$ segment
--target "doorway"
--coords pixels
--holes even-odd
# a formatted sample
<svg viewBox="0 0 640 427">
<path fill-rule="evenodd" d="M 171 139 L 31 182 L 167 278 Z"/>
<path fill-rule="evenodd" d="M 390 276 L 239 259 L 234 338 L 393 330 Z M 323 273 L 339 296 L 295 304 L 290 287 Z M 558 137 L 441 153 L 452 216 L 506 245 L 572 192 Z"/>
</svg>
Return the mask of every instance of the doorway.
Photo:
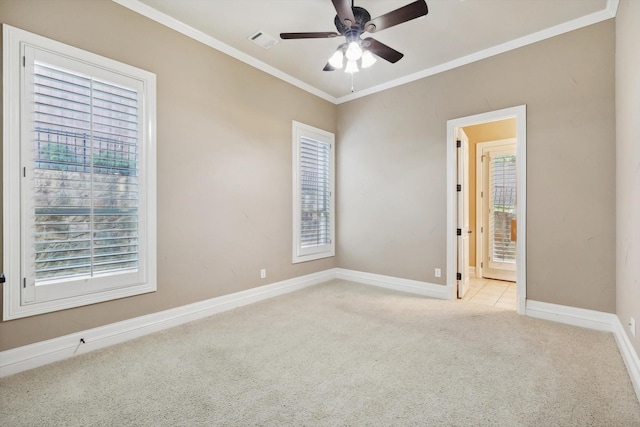
<svg viewBox="0 0 640 427">
<path fill-rule="evenodd" d="M 499 124 L 507 128 L 507 133 L 513 133 L 514 138 L 476 143 L 476 149 L 476 225 L 476 250 L 475 265 L 476 277 L 482 278 L 516 282 L 517 202 L 516 154 L 515 119 L 508 120 L 479 125 L 486 127 Z"/>
<path fill-rule="evenodd" d="M 526 105 L 500 110 L 447 121 L 447 216 L 448 220 L 447 241 L 447 288 L 451 299 L 464 297 L 471 283 L 481 280 L 497 279 L 511 281 L 515 280 L 516 306 L 518 314 L 524 314 L 526 297 Z M 480 129 L 487 129 L 503 122 L 512 123 L 515 130 L 515 137 L 490 143 L 478 149 L 479 139 L 469 135 Z M 488 189 L 476 191 L 475 181 L 478 168 L 482 173 L 480 179 Z M 484 214 L 478 226 L 477 208 Z M 475 166 L 473 158 L 488 163 Z M 478 197 L 486 191 L 490 197 Z M 485 203 L 485 210 L 476 205 Z M 473 152 L 470 157 L 463 151 Z M 474 203 L 469 203 L 469 199 L 476 199 Z M 479 149 L 480 159 L 476 158 Z"/>
</svg>

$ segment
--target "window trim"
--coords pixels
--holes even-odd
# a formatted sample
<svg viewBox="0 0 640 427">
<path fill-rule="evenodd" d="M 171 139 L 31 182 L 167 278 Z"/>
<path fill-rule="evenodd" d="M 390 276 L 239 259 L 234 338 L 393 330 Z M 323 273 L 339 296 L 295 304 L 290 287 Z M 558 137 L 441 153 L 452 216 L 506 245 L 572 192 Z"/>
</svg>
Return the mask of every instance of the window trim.
<svg viewBox="0 0 640 427">
<path fill-rule="evenodd" d="M 156 171 L 156 79 L 155 74 L 7 25 L 3 24 L 3 226 L 3 266 L 7 281 L 3 287 L 3 321 L 10 320 L 157 291 Z M 21 135 L 27 129 L 21 114 L 23 100 L 21 74 L 24 46 L 31 46 L 120 75 L 127 76 L 141 82 L 143 88 L 141 92 L 142 122 L 140 145 L 141 153 L 140 174 L 146 185 L 146 190 L 140 196 L 140 221 L 145 224 L 146 234 L 140 244 L 145 246 L 140 255 L 140 264 L 144 266 L 141 281 L 121 287 L 115 287 L 91 293 L 79 294 L 59 299 L 26 304 L 22 303 L 23 283 L 23 268 L 21 261 L 23 254 L 21 223 L 22 191 Z"/>
<path fill-rule="evenodd" d="M 292 121 L 292 136 L 293 202 L 293 233 L 292 262 L 297 263 L 320 259 L 335 256 L 335 142 L 335 137 L 333 133 L 304 124 L 296 121 Z M 329 216 L 330 236 L 330 244 L 319 246 L 315 248 L 311 247 L 302 248 L 300 239 L 301 229 L 301 190 L 300 167 L 300 147 L 302 138 L 305 138 L 330 144 L 329 156 L 330 178 L 330 212 Z"/>
</svg>

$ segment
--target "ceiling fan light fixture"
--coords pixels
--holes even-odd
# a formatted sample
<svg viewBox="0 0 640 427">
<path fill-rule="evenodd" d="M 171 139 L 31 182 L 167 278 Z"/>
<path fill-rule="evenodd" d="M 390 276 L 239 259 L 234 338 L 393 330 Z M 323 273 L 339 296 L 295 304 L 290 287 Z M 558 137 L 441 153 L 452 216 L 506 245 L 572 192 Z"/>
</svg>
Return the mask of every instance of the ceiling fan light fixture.
<svg viewBox="0 0 640 427">
<path fill-rule="evenodd" d="M 336 69 L 341 69 L 343 66 L 343 61 L 344 55 L 342 51 L 337 49 L 328 61 L 330 65 Z"/>
<path fill-rule="evenodd" d="M 362 55 L 361 62 L 361 66 L 363 69 L 371 66 L 376 62 L 376 58 L 374 56 L 370 51 L 366 50 L 365 50 Z"/>
<path fill-rule="evenodd" d="M 359 66 L 363 69 L 371 67 L 379 57 L 393 65 L 405 56 L 400 52 L 371 37 L 363 37 L 365 32 L 374 33 L 390 28 L 427 15 L 428 11 L 426 0 L 414 0 L 408 4 L 372 19 L 370 13 L 362 7 L 354 6 L 354 0 L 332 0 L 333 6 L 337 14 L 333 20 L 337 32 L 308 32 L 280 33 L 280 38 L 284 40 L 291 39 L 322 39 L 343 36 L 346 41 L 336 49 L 341 52 L 333 54 L 322 71 L 333 71 L 340 68 L 346 68 L 345 72 L 352 74 L 359 71 Z M 260 33 L 251 37 L 259 37 Z"/>
<path fill-rule="evenodd" d="M 348 60 L 347 63 L 345 70 L 346 73 L 348 73 L 352 74 L 358 72 L 359 72 L 359 70 L 357 64 L 355 60 Z"/>
<path fill-rule="evenodd" d="M 352 41 L 349 45 L 346 51 L 345 55 L 349 61 L 356 61 L 360 59 L 361 58 L 363 53 L 361 48 L 358 42 L 356 41 Z"/>
</svg>

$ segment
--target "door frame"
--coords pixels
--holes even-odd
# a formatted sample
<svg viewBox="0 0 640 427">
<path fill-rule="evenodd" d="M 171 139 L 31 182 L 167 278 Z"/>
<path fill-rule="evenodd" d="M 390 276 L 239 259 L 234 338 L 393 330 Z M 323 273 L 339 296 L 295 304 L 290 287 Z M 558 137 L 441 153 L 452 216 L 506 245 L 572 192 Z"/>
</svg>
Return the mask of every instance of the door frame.
<svg viewBox="0 0 640 427">
<path fill-rule="evenodd" d="M 469 243 L 470 239 L 469 232 L 470 226 L 469 222 L 470 216 L 469 207 L 469 195 L 471 190 L 469 187 L 469 139 L 463 128 L 459 127 L 455 129 L 457 133 L 456 140 L 461 141 L 460 147 L 457 147 L 457 184 L 461 185 L 460 191 L 457 191 L 457 226 L 461 231 L 460 235 L 456 238 L 458 245 L 457 264 L 460 265 L 462 259 L 463 267 L 457 271 L 462 274 L 457 286 L 457 298 L 463 298 L 468 289 L 470 274 Z"/>
<path fill-rule="evenodd" d="M 457 219 L 457 195 L 456 132 L 457 128 L 512 118 L 516 118 L 516 177 L 517 181 L 516 190 L 518 195 L 517 222 L 516 286 L 517 308 L 517 314 L 525 314 L 526 298 L 526 104 L 499 110 L 453 119 L 447 121 L 447 180 L 446 184 L 447 204 L 447 247 L 446 286 L 449 299 L 457 298 L 456 268 L 457 262 L 457 241 L 456 237 Z"/>
</svg>

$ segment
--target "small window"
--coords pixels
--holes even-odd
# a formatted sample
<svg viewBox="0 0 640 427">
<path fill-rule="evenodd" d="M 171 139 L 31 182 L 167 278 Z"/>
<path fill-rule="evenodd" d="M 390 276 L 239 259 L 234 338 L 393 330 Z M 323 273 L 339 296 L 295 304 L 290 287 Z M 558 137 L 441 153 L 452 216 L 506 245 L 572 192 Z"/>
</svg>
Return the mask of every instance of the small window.
<svg viewBox="0 0 640 427">
<path fill-rule="evenodd" d="M 54 311 L 149 292 L 156 291 L 155 204 L 155 76 L 150 73 L 4 25 L 4 37 L 9 46 L 4 55 L 4 72 L 9 81 L 5 96 L 4 124 L 5 128 L 3 178 L 7 185 L 3 194 L 5 226 L 4 264 L 8 282 L 4 289 L 5 307 L 3 316 L 5 320 Z"/>
<path fill-rule="evenodd" d="M 293 203 L 293 262 L 296 263 L 328 257 L 335 255 L 334 169 L 334 134 L 309 126 L 293 121 L 293 178 L 294 182 Z"/>
</svg>

